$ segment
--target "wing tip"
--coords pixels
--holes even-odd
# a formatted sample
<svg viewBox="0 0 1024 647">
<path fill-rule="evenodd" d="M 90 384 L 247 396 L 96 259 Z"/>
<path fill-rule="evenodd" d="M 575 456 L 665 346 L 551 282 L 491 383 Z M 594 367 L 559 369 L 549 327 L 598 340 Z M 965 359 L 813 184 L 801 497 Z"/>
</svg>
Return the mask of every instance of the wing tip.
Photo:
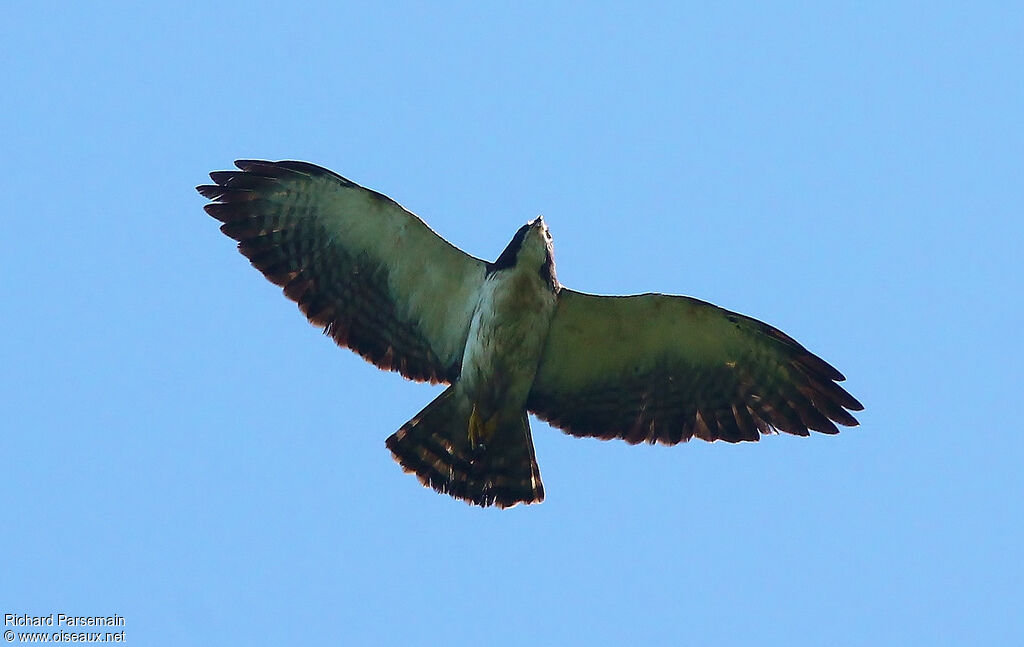
<svg viewBox="0 0 1024 647">
<path fill-rule="evenodd" d="M 249 171 L 253 168 L 259 166 L 272 165 L 275 163 L 269 160 L 251 159 L 236 159 L 233 164 L 239 169 L 243 171 Z"/>
<path fill-rule="evenodd" d="M 331 170 L 313 163 L 299 160 L 280 160 L 276 161 L 256 159 L 236 159 L 233 164 L 240 170 L 247 173 L 253 173 L 275 178 L 286 177 L 331 177 L 340 182 L 345 186 L 352 187 L 359 185 Z M 233 173 L 221 171 L 217 173 Z"/>
</svg>

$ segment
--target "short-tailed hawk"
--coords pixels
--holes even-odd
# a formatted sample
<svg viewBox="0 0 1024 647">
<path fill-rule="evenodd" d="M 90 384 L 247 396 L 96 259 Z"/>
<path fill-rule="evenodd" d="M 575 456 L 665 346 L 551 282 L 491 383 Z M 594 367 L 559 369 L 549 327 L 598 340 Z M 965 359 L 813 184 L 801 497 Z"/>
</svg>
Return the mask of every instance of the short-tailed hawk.
<svg viewBox="0 0 1024 647">
<path fill-rule="evenodd" d="M 424 222 L 392 200 L 321 167 L 303 162 L 236 161 L 239 170 L 211 172 L 213 183 L 196 188 L 211 201 L 205 208 L 253 265 L 295 302 L 313 324 L 382 369 L 394 370 L 411 379 L 451 385 L 385 442 L 402 467 L 436 490 L 471 503 L 505 507 L 544 499 L 527 412 L 572 435 L 671 445 L 690 440 L 751 441 L 778 431 L 807 436 L 810 430 L 831 434 L 858 423 L 850 413 L 864 407 L 837 383 L 845 378 L 840 372 L 773 326 L 690 297 L 656 294 L 597 296 L 562 288 L 555 275 L 550 234 L 541 217 L 521 227 L 495 262 L 469 256 L 439 237 Z"/>
</svg>

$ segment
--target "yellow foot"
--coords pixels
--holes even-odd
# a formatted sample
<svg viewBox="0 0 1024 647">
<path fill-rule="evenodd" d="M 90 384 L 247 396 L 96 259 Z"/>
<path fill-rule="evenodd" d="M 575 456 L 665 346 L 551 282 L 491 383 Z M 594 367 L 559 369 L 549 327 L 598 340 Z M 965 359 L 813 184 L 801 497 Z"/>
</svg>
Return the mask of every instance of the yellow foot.
<svg viewBox="0 0 1024 647">
<path fill-rule="evenodd" d="M 482 426 L 475 404 L 474 404 L 470 415 L 468 429 L 468 437 L 471 447 L 475 449 L 482 436 Z"/>
<path fill-rule="evenodd" d="M 476 405 L 474 404 L 469 420 L 468 431 L 468 437 L 471 447 L 485 446 L 496 429 L 498 425 L 498 416 L 494 415 L 487 421 L 482 420 L 477 411 Z"/>
</svg>

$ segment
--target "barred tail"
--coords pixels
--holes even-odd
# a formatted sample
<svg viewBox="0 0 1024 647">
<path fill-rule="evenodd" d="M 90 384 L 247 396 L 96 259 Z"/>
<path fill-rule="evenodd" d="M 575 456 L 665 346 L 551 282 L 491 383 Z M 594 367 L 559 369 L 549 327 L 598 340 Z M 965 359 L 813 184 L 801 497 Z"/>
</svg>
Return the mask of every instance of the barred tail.
<svg viewBox="0 0 1024 647">
<path fill-rule="evenodd" d="M 486 445 L 472 446 L 469 439 L 471 405 L 457 394 L 455 386 L 451 386 L 386 440 L 386 444 L 397 462 L 408 472 L 415 473 L 423 484 L 435 490 L 480 506 L 496 505 L 500 508 L 543 501 L 544 493 L 536 460 L 526 411 L 506 417 L 493 432 Z"/>
</svg>

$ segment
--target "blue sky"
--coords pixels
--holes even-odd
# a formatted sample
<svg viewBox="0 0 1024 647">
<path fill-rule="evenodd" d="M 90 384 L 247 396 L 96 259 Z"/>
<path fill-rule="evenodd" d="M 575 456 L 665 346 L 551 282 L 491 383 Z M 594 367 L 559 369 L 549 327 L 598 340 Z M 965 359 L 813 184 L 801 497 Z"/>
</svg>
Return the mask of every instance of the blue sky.
<svg viewBox="0 0 1024 647">
<path fill-rule="evenodd" d="M 1021 402 L 1024 100 L 1024 12 L 1017 3 L 784 4 L 518 3 L 500 8 L 470 4 L 190 3 L 167 5 L 13 2 L 0 9 L 3 135 L 0 182 L 9 201 L 1 234 L 3 452 L 0 613 L 122 615 L 129 644 L 433 644 L 998 645 L 1022 641 L 1022 425 L 1013 409 Z M 775 324 L 838 367 L 865 408 L 861 426 L 834 437 L 770 437 L 758 444 L 637 447 L 568 437 L 533 420 L 534 436 L 548 497 L 542 505 L 504 511 L 475 509 L 425 489 L 393 463 L 383 440 L 440 391 L 378 370 L 327 340 L 239 255 L 204 212 L 194 186 L 240 157 L 311 160 L 394 197 L 467 252 L 494 259 L 521 223 L 543 213 L 554 235 L 559 280 L 572 288 L 599 293 L 665 292 L 693 295 Z"/>
</svg>

